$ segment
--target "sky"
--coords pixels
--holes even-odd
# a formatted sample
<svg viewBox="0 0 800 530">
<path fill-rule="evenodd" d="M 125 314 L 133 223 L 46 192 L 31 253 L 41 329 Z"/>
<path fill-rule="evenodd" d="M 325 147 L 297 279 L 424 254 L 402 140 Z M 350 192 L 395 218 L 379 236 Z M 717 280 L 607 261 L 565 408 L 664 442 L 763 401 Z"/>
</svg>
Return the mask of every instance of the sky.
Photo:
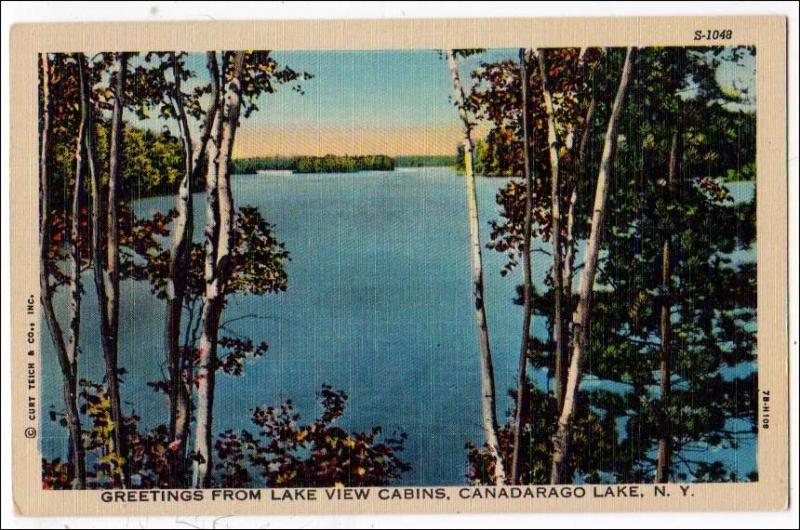
<svg viewBox="0 0 800 530">
<path fill-rule="evenodd" d="M 262 95 L 258 101 L 259 111 L 243 121 L 235 140 L 234 157 L 345 154 L 429 155 L 454 154 L 463 134 L 457 112 L 451 101 L 453 86 L 446 60 L 437 50 L 360 50 L 356 51 L 293 51 L 272 53 L 278 62 L 312 74 L 313 78 L 302 82 L 304 93 L 300 94 L 286 86 L 278 88 L 275 93 Z M 476 58 L 468 58 L 460 61 L 461 78 L 468 79 L 469 73 L 479 61 L 512 58 L 516 56 L 516 50 L 491 50 Z M 187 66 L 198 72 L 205 72 L 205 54 L 191 54 Z"/>
<path fill-rule="evenodd" d="M 264 97 L 263 111 L 253 116 L 253 123 L 243 126 L 237 140 L 238 156 L 252 156 L 264 154 L 296 155 L 353 154 L 421 155 L 454 154 L 462 134 L 457 112 L 451 101 L 452 82 L 446 60 L 435 50 L 403 50 L 399 51 L 333 51 L 275 52 L 275 59 L 296 69 L 312 73 L 315 77 L 303 83 L 305 95 L 284 89 Z M 499 51 L 492 56 L 512 54 Z M 466 76 L 469 65 L 463 69 Z"/>
<path fill-rule="evenodd" d="M 313 78 L 302 82 L 303 95 L 283 85 L 272 94 L 263 94 L 258 101 L 259 110 L 243 121 L 235 142 L 234 157 L 345 154 L 427 155 L 454 154 L 462 136 L 461 124 L 451 98 L 453 86 L 446 60 L 437 50 L 384 50 L 314 51 L 277 51 L 272 54 L 280 64 L 312 74 Z M 739 64 L 723 61 L 717 73 L 721 84 L 747 90 L 750 99 L 755 95 L 755 57 L 749 56 Z M 468 90 L 470 80 L 469 74 L 480 61 L 517 60 L 517 49 L 493 49 L 459 61 L 462 81 Z M 187 64 L 203 81 L 206 77 L 205 53 L 193 53 L 188 56 Z M 159 129 L 164 126 L 164 122 L 153 119 L 144 125 Z"/>
</svg>

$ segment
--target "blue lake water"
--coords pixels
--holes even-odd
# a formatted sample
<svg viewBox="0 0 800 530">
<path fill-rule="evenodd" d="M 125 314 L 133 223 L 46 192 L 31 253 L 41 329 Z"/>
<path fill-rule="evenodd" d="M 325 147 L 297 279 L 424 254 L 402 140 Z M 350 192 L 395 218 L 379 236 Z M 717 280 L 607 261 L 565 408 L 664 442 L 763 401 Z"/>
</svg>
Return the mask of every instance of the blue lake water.
<svg viewBox="0 0 800 530">
<path fill-rule="evenodd" d="M 232 330 L 258 341 L 266 340 L 271 348 L 265 356 L 247 363 L 243 377 L 218 376 L 215 410 L 215 430 L 250 428 L 250 410 L 257 405 L 274 405 L 291 398 L 305 420 L 311 421 L 319 411 L 314 395 L 324 382 L 349 394 L 342 425 L 365 431 L 375 425 L 409 434 L 403 458 L 413 466 L 402 482 L 423 485 L 463 484 L 466 480 L 466 442 L 483 443 L 480 424 L 479 363 L 472 297 L 464 178 L 445 168 L 416 168 L 399 171 L 325 175 L 242 174 L 232 179 L 235 204 L 258 206 L 293 257 L 288 264 L 289 288 L 285 293 L 230 298 L 222 320 L 248 316 L 229 325 Z M 163 328 L 165 319 L 165 303 L 156 299 L 145 283 L 124 282 L 122 289 L 119 364 L 127 369 L 122 392 L 128 412 L 134 407 L 146 426 L 168 421 L 167 399 L 156 394 L 144 383 L 164 378 Z M 506 391 L 515 385 L 522 310 L 512 303 L 521 274 L 499 275 L 506 256 L 484 249 L 486 297 L 498 395 L 498 414 L 502 419 L 512 403 Z M 83 312 L 81 377 L 102 380 L 103 370 L 93 285 L 87 275 Z M 43 337 L 43 404 L 61 410 L 60 374 L 49 337 Z M 488 219 L 497 217 L 495 195 L 506 179 L 477 179 L 482 241 L 488 242 Z M 42 444 L 45 454 L 66 456 L 66 429 L 44 420 Z M 174 207 L 171 196 L 136 201 L 136 214 L 147 215 Z M 755 468 L 755 442 L 747 442 L 732 457 L 740 464 L 740 477 Z M 534 252 L 534 280 L 541 285 L 549 267 L 548 256 Z M 731 186 L 738 201 L 752 197 L 752 183 Z M 203 226 L 202 195 L 197 195 L 195 224 Z M 539 319 L 533 324 L 536 334 L 546 335 L 545 322 Z M 63 321 L 65 303 L 63 293 L 56 300 Z M 199 241 L 203 230 L 195 229 Z"/>
</svg>

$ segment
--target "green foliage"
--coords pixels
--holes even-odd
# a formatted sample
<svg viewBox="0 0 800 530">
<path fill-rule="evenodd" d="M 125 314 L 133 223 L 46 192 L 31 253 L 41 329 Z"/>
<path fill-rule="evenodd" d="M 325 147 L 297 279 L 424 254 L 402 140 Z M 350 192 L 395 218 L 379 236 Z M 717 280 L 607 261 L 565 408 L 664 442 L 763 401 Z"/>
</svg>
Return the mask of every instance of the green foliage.
<svg viewBox="0 0 800 530">
<path fill-rule="evenodd" d="M 363 171 L 393 171 L 395 167 L 395 161 L 390 157 L 383 155 L 355 156 L 344 156 L 326 155 L 322 157 L 316 157 L 304 156 L 298 158 L 294 170 L 295 173 L 345 173 Z"/>
<path fill-rule="evenodd" d="M 394 157 L 396 167 L 453 167 L 456 163 L 455 157 L 451 155 L 402 155 Z"/>
<path fill-rule="evenodd" d="M 474 142 L 473 163 L 474 173 L 479 176 L 492 177 L 503 177 L 512 176 L 508 168 L 502 167 L 499 156 L 494 148 L 492 143 L 480 139 Z M 454 166 L 456 170 L 462 173 L 465 171 L 465 157 L 463 145 L 458 145 L 454 161 Z"/>
<path fill-rule="evenodd" d="M 233 159 L 230 170 L 231 174 L 252 174 L 262 170 L 294 170 L 296 166 L 297 157 L 277 157 L 256 157 Z"/>
<path fill-rule="evenodd" d="M 258 295 L 285 291 L 289 281 L 284 267 L 290 256 L 283 243 L 278 240 L 274 232 L 274 226 L 265 220 L 258 209 L 250 206 L 242 206 L 237 211 L 234 218 L 233 243 L 231 247 L 231 274 L 226 286 L 226 296 L 246 293 Z M 169 212 L 166 217 L 157 214 L 153 221 L 138 225 L 134 235 L 129 262 L 128 273 L 133 279 L 148 281 L 157 297 L 165 300 L 167 295 L 169 259 L 169 249 L 159 244 L 150 244 L 153 230 L 164 240 L 169 236 L 169 229 L 164 223 L 172 218 L 174 212 Z M 186 275 L 187 289 L 186 295 L 187 303 L 201 299 L 205 289 L 203 265 L 204 250 L 201 243 L 193 243 L 190 252 L 189 269 Z"/>
<path fill-rule="evenodd" d="M 174 194 L 183 171 L 182 149 L 180 142 L 166 130 L 160 133 L 156 133 L 148 129 L 143 129 L 127 126 L 123 132 L 120 199 L 125 201 L 152 196 Z M 54 208 L 66 208 L 71 200 L 74 186 L 75 164 L 74 139 L 64 134 L 54 142 L 51 160 L 51 203 Z M 100 120 L 96 125 L 97 166 L 100 171 L 101 183 L 105 186 L 108 181 L 108 148 L 110 128 L 106 122 Z M 195 183 L 196 190 L 200 183 Z"/>
<path fill-rule="evenodd" d="M 113 446 L 112 432 L 114 427 L 111 419 L 110 400 L 105 385 L 84 379 L 80 381 L 80 412 L 89 419 L 88 429 L 84 430 L 82 442 L 87 452 L 87 489 L 121 488 L 120 472 L 126 463 L 134 479 L 131 486 L 138 489 L 169 488 L 167 457 L 170 450 L 167 426 L 160 425 L 146 432 L 139 432 L 139 416 L 134 412 L 124 417 L 126 438 L 129 449 L 127 458 L 118 456 L 109 449 Z M 42 479 L 43 489 L 70 489 L 74 474 L 73 464 L 56 459 L 43 459 Z M 55 411 L 50 411 L 51 420 L 61 423 L 66 423 Z"/>
<path fill-rule="evenodd" d="M 757 376 L 754 371 L 756 315 L 755 263 L 734 256 L 750 250 L 755 238 L 755 202 L 734 204 L 730 191 L 719 180 L 751 180 L 755 178 L 755 115 L 742 106 L 745 96 L 717 86 L 716 69 L 722 61 L 735 61 L 752 49 L 716 50 L 677 48 L 648 48 L 640 50 L 621 122 L 620 138 L 608 202 L 603 247 L 593 298 L 589 342 L 584 364 L 584 381 L 593 383 L 581 389 L 576 422 L 593 432 L 596 425 L 619 435 L 606 443 L 614 458 L 603 457 L 600 449 L 587 468 L 581 461 L 581 441 L 576 439 L 571 468 L 582 481 L 652 482 L 655 468 L 655 446 L 663 433 L 670 432 L 674 450 L 671 481 L 748 480 L 724 461 L 706 460 L 706 449 L 734 449 L 755 432 Z M 574 51 L 547 50 L 546 60 L 560 124 L 559 141 L 564 141 L 568 128 L 581 131 L 581 106 L 595 93 L 597 104 L 584 174 L 566 146 L 560 147 L 562 180 L 577 184 L 578 197 L 575 238 L 586 237 L 610 99 L 604 94 L 613 94 L 622 58 L 616 49 L 597 59 L 587 53 L 587 62 L 596 62 L 594 83 L 582 85 Z M 482 141 L 493 146 L 478 151 L 477 167 L 495 163 L 486 153 L 506 151 L 497 167 L 520 171 L 519 74 L 514 62 L 479 65 L 470 99 L 477 115 L 490 123 L 490 131 Z M 499 219 L 491 221 L 491 247 L 509 256 L 504 273 L 517 264 L 522 238 L 525 184 L 514 179 L 498 193 Z M 534 174 L 537 197 L 549 197 L 549 174 L 538 72 L 531 78 Z M 671 310 L 671 393 L 668 401 L 659 396 L 660 308 L 667 301 Z M 553 375 L 552 338 L 531 340 L 531 364 Z M 552 283 L 548 277 L 543 291 L 535 291 L 535 314 L 552 324 L 553 298 Z M 549 237 L 549 204 L 534 204 L 535 231 L 546 241 Z M 673 134 L 678 130 L 677 182 L 666 183 Z M 547 443 L 553 420 L 539 425 L 540 409 L 531 429 L 538 444 Z M 667 288 L 661 284 L 663 248 L 665 241 L 671 245 L 671 271 Z M 530 481 L 547 480 L 535 474 L 522 478 Z M 534 400 L 548 394 L 534 388 Z M 547 462 L 538 462 L 536 469 L 548 470 Z M 569 194 L 562 190 L 563 213 Z M 575 307 L 575 296 L 570 293 L 568 306 Z M 531 443 L 526 424 L 526 447 Z"/>
<path fill-rule="evenodd" d="M 231 167 L 232 174 L 250 174 L 263 170 L 290 170 L 296 173 L 344 173 L 364 171 L 391 171 L 395 169 L 396 160 L 385 155 L 349 156 L 326 155 L 322 157 L 307 156 L 287 157 L 257 157 L 238 159 L 233 160 Z"/>
<path fill-rule="evenodd" d="M 573 429 L 574 457 L 573 466 L 582 483 L 606 482 L 617 477 L 613 473 L 619 457 L 616 451 L 619 443 L 612 413 L 595 408 L 595 403 L 606 398 L 604 391 L 581 396 L 578 405 L 578 419 Z M 549 484 L 552 461 L 552 438 L 555 433 L 559 411 L 553 395 L 538 388 L 528 381 L 527 385 L 528 398 L 527 409 L 523 414 L 523 422 L 520 484 Z M 494 462 L 486 446 L 478 447 L 467 443 L 469 465 L 467 476 L 471 484 L 494 485 Z M 505 462 L 511 462 L 515 410 L 509 410 L 507 416 L 507 421 L 497 429 L 500 448 Z M 516 393 L 509 393 L 516 403 Z"/>
</svg>

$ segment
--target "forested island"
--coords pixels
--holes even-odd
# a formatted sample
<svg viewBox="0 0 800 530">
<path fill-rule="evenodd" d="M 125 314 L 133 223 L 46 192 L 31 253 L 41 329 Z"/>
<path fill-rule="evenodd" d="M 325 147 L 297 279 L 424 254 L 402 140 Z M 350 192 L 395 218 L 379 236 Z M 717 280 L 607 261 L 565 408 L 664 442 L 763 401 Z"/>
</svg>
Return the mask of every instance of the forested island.
<svg viewBox="0 0 800 530">
<path fill-rule="evenodd" d="M 252 174 L 258 171 L 273 170 L 287 170 L 296 173 L 346 173 L 362 171 L 391 171 L 398 167 L 451 167 L 455 165 L 456 157 L 447 155 L 408 155 L 393 157 L 385 155 L 351 156 L 347 155 L 341 156 L 329 154 L 321 157 L 313 156 L 270 156 L 233 159 L 231 171 L 234 174 Z"/>
<path fill-rule="evenodd" d="M 326 155 L 321 157 L 311 156 L 302 156 L 297 158 L 293 170 L 294 173 L 347 173 L 363 171 L 393 171 L 395 168 L 395 160 L 385 155 L 355 156 L 346 156 Z"/>
</svg>

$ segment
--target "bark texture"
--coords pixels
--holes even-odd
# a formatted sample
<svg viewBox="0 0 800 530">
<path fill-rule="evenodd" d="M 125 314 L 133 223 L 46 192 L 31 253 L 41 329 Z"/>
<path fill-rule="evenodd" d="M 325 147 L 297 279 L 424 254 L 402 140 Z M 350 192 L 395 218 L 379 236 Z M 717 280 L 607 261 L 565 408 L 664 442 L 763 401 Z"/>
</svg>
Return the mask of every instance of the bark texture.
<svg viewBox="0 0 800 530">
<path fill-rule="evenodd" d="M 50 92 L 50 66 L 47 54 L 42 54 L 40 61 L 41 101 L 42 105 L 40 139 L 40 187 L 39 191 L 40 203 L 40 297 L 44 318 L 53 341 L 62 375 L 63 394 L 65 419 L 70 436 L 70 461 L 74 472 L 73 489 L 86 489 L 85 451 L 82 439 L 82 428 L 77 401 L 77 383 L 78 337 L 74 332 L 80 328 L 80 256 L 76 239 L 71 239 L 72 250 L 71 261 L 78 257 L 78 267 L 70 266 L 71 301 L 70 306 L 70 337 L 65 340 L 63 331 L 56 317 L 53 302 L 53 287 L 50 281 L 51 264 L 49 254 L 50 244 L 50 209 L 48 203 L 49 183 L 50 125 L 52 102 Z M 81 162 L 85 121 L 84 117 L 85 109 L 81 108 L 81 118 L 76 141 L 76 162 L 75 189 L 80 190 L 82 186 L 82 166 Z M 71 238 L 79 222 L 73 217 Z M 79 198 L 73 200 L 73 212 L 77 203 L 80 208 Z M 79 58 L 79 67 L 83 63 Z"/>
<path fill-rule="evenodd" d="M 84 103 L 89 110 L 86 123 L 85 146 L 91 186 L 92 202 L 91 214 L 92 236 L 91 244 L 94 278 L 100 316 L 101 343 L 104 357 L 107 389 L 111 409 L 110 414 L 113 427 L 111 452 L 115 454 L 120 465 L 118 471 L 123 486 L 129 487 L 129 477 L 126 468 L 125 426 L 122 411 L 119 385 L 117 344 L 119 299 L 119 253 L 116 209 L 118 205 L 119 159 L 121 154 L 122 114 L 124 106 L 124 86 L 127 67 L 127 55 L 119 52 L 115 57 L 116 74 L 114 80 L 115 99 L 112 112 L 111 135 L 109 146 L 109 178 L 107 204 L 103 201 L 99 169 L 97 165 L 94 138 L 95 132 L 90 97 L 91 81 L 87 78 L 82 82 Z"/>
<path fill-rule="evenodd" d="M 533 308 L 532 287 L 531 245 L 532 237 L 532 215 L 534 200 L 534 182 L 532 170 L 530 144 L 530 111 L 532 104 L 529 87 L 529 50 L 520 49 L 521 93 L 522 108 L 524 175 L 526 184 L 525 213 L 523 228 L 522 254 L 523 272 L 523 319 L 516 394 L 516 405 L 512 451 L 511 484 L 519 484 L 522 464 L 522 432 L 526 421 L 525 412 L 529 398 L 527 390 L 527 375 L 528 353 L 530 342 L 530 331 Z"/>
<path fill-rule="evenodd" d="M 472 127 L 466 106 L 464 93 L 459 74 L 454 50 L 447 50 L 447 58 L 454 87 L 454 99 L 464 128 L 464 145 L 467 203 L 469 219 L 470 244 L 476 321 L 478 330 L 481 366 L 481 384 L 482 424 L 488 449 L 495 462 L 494 471 L 494 481 L 498 486 L 506 483 L 506 474 L 504 462 L 500 451 L 497 430 L 495 387 L 492 360 L 484 299 L 482 263 L 474 169 L 474 148 L 471 136 Z"/>
<path fill-rule="evenodd" d="M 193 184 L 199 176 L 199 170 L 208 164 L 202 164 L 217 111 L 219 96 L 218 80 L 219 76 L 216 53 L 208 52 L 207 66 L 212 80 L 211 89 L 211 102 L 207 110 L 199 142 L 194 143 L 189 125 L 181 87 L 181 75 L 176 54 L 171 55 L 174 81 L 172 96 L 183 147 L 184 171 L 176 197 L 176 216 L 173 224 L 167 293 L 166 347 L 170 372 L 170 414 L 169 429 L 171 441 L 170 448 L 172 452 L 170 479 L 174 486 L 182 485 L 183 479 L 189 427 L 191 419 L 191 381 L 187 380 L 185 370 L 190 361 L 185 350 L 181 345 L 182 314 L 186 291 L 186 278 L 188 273 L 193 230 Z"/>
<path fill-rule="evenodd" d="M 671 288 L 671 243 L 668 236 L 663 242 L 662 251 L 662 287 L 660 317 L 660 339 L 661 343 L 660 354 L 660 396 L 662 411 L 666 414 L 664 409 L 669 406 L 671 394 L 671 303 L 669 295 Z M 672 448 L 672 435 L 668 420 L 661 428 L 661 436 L 658 443 L 658 452 L 656 472 L 656 482 L 665 483 L 669 481 L 671 472 Z M 679 143 L 680 134 L 677 127 L 672 136 L 668 166 L 667 193 L 671 193 L 677 174 L 678 161 L 680 156 Z"/>
<path fill-rule="evenodd" d="M 232 240 L 233 214 L 234 209 L 228 167 L 238 123 L 241 100 L 240 92 L 244 65 L 245 51 L 236 51 L 230 58 L 232 65 L 230 79 L 224 92 L 225 104 L 221 114 L 216 117 L 211 131 L 212 141 L 209 145 L 209 160 L 206 187 L 207 214 L 205 238 L 206 247 L 204 303 L 201 318 L 201 335 L 199 343 L 199 362 L 197 374 L 197 422 L 195 441 L 192 487 L 197 488 L 207 487 L 211 484 L 212 474 L 213 407 L 219 323 L 224 301 L 226 284 L 231 272 L 230 251 Z M 223 76 L 226 69 L 223 62 Z"/>
<path fill-rule="evenodd" d="M 570 467 L 572 430 L 578 390 L 582 374 L 582 358 L 586 348 L 593 291 L 609 185 L 617 142 L 617 132 L 636 52 L 636 48 L 627 48 L 625 59 L 619 84 L 614 100 L 604 140 L 603 150 L 596 185 L 590 233 L 585 252 L 584 267 L 580 278 L 578 303 L 573 318 L 573 348 L 564 397 L 554 440 L 553 459 L 551 473 L 551 483 L 556 484 L 571 482 Z"/>
<path fill-rule="evenodd" d="M 542 83 L 543 96 L 547 118 L 549 157 L 551 173 L 551 231 L 550 236 L 552 247 L 553 262 L 551 278 L 553 283 L 554 304 L 552 333 L 554 344 L 555 372 L 555 390 L 557 405 L 559 409 L 563 404 L 567 367 L 566 352 L 564 344 L 562 300 L 563 294 L 563 264 L 561 234 L 561 187 L 559 165 L 559 144 L 554 106 L 549 84 L 543 48 L 537 51 L 539 71 Z"/>
</svg>

